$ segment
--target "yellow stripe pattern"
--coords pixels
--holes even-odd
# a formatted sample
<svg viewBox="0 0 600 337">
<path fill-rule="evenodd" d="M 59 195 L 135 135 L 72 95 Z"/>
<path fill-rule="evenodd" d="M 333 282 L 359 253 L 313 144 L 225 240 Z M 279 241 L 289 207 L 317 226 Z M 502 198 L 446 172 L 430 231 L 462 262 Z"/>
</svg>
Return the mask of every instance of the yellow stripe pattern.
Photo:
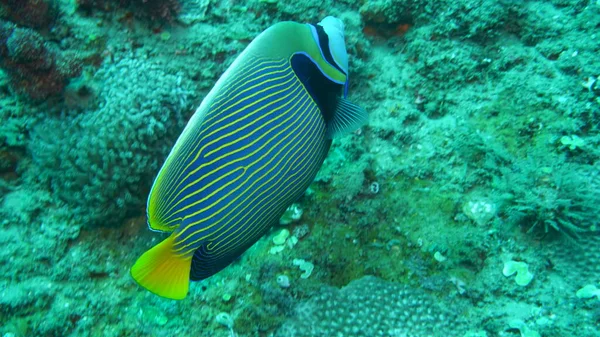
<svg viewBox="0 0 600 337">
<path fill-rule="evenodd" d="M 222 269 L 260 238 L 279 218 L 288 206 L 303 193 L 315 176 L 327 153 L 330 143 L 325 137 L 325 122 L 318 107 L 291 68 L 289 59 L 274 60 L 254 59 L 238 71 L 226 82 L 210 104 L 202 119 L 197 119 L 195 125 L 188 125 L 175 146 L 157 177 L 148 201 L 148 215 L 153 229 L 174 230 L 174 254 L 184 257 L 193 257 L 190 279 L 196 280 L 208 277 Z"/>
</svg>

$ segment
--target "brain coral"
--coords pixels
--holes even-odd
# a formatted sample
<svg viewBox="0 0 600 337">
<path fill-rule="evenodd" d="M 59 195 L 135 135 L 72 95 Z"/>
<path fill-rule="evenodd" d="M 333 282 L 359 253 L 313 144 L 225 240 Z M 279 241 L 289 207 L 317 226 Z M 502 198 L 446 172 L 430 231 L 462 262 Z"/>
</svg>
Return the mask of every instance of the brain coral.
<svg viewBox="0 0 600 337">
<path fill-rule="evenodd" d="M 457 321 L 455 315 L 437 303 L 435 299 L 418 289 L 382 280 L 372 276 L 367 276 L 352 282 L 342 289 L 328 288 L 297 307 L 295 317 L 287 321 L 276 333 L 275 337 L 306 337 L 329 336 L 360 337 L 391 337 L 460 336 L 464 334 L 463 325 Z"/>
<path fill-rule="evenodd" d="M 34 131 L 29 149 L 37 168 L 37 178 L 50 187 L 58 198 L 69 206 L 69 211 L 77 221 L 83 224 L 105 224 L 118 223 L 129 215 L 140 213 L 153 178 L 185 123 L 187 117 L 191 112 L 193 93 L 192 85 L 186 77 L 179 73 L 168 73 L 165 65 L 157 64 L 135 55 L 121 55 L 116 62 L 105 62 L 95 75 L 89 86 L 97 86 L 98 108 L 45 120 Z"/>
</svg>

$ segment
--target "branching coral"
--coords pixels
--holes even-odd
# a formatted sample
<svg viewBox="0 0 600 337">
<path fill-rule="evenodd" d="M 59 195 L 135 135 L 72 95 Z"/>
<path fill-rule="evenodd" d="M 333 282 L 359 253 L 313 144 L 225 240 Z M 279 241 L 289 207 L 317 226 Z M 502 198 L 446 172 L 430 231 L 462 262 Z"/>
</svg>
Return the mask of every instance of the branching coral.
<svg viewBox="0 0 600 337">
<path fill-rule="evenodd" d="M 579 233 L 586 233 L 598 231 L 600 208 L 600 169 L 595 166 L 566 163 L 564 159 L 538 156 L 516 163 L 512 169 L 503 169 L 503 179 L 496 181 L 496 186 L 509 196 L 509 202 L 504 212 L 512 219 L 521 224 L 528 226 L 530 231 L 540 229 L 547 233 L 551 230 L 562 232 L 571 237 L 577 237 Z"/>
</svg>

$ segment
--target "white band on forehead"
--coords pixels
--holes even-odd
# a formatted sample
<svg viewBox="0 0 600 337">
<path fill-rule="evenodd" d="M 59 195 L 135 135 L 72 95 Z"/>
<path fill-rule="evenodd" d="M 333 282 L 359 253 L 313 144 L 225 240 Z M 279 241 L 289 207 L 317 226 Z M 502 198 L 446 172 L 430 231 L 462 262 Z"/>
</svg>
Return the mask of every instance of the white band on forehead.
<svg viewBox="0 0 600 337">
<path fill-rule="evenodd" d="M 329 47 L 333 58 L 337 65 L 348 75 L 348 57 L 345 45 L 344 36 L 344 26 L 343 22 L 339 19 L 335 17 L 331 16 L 327 16 L 321 22 L 317 23 L 322 26 L 329 39 Z"/>
</svg>

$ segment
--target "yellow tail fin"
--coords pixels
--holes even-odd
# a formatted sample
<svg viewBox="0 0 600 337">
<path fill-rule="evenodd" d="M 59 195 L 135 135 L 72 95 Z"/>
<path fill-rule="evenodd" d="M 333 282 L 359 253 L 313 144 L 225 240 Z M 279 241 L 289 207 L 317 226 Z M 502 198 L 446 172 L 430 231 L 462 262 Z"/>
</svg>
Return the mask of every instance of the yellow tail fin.
<svg viewBox="0 0 600 337">
<path fill-rule="evenodd" d="M 133 278 L 138 284 L 151 292 L 163 297 L 171 299 L 182 299 L 186 297 L 189 286 L 189 279 L 192 257 L 184 257 L 176 255 L 173 251 L 174 236 L 172 235 L 143 254 L 132 267 L 130 272 Z"/>
</svg>

